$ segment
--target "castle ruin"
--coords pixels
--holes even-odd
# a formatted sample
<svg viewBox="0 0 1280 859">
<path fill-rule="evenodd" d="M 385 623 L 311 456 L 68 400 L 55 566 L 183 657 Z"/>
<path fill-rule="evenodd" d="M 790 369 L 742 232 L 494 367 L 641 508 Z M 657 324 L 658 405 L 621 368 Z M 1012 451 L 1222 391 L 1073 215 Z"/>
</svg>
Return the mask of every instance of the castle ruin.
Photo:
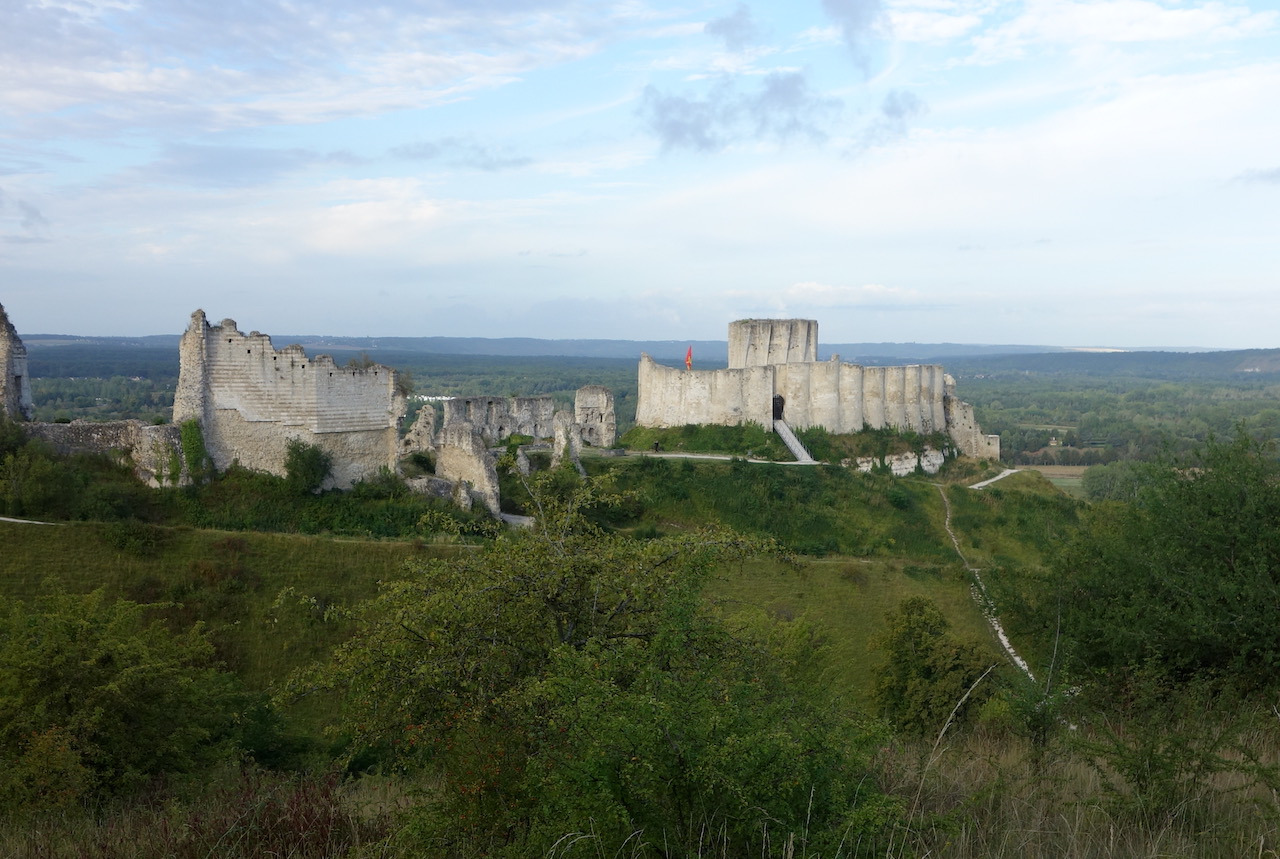
<svg viewBox="0 0 1280 859">
<path fill-rule="evenodd" d="M 0 417 L 12 420 L 28 421 L 33 418 L 34 411 L 27 365 L 27 351 L 5 311 L 0 304 Z"/>
<path fill-rule="evenodd" d="M 776 420 L 796 428 L 822 427 L 835 434 L 888 427 L 922 433 L 946 431 L 960 452 L 976 458 L 999 458 L 999 436 L 981 434 L 970 405 L 955 397 L 955 381 L 938 365 L 871 367 L 841 362 L 838 357 L 817 361 L 817 321 L 800 319 L 746 319 L 729 324 L 728 369 L 699 371 L 662 366 L 643 353 L 640 359 L 636 424 L 649 427 L 670 427 L 688 424 L 736 425 L 751 422 L 773 429 Z"/>
<path fill-rule="evenodd" d="M 399 453 L 399 422 L 406 409 L 405 396 L 398 390 L 395 370 L 382 365 L 339 367 L 328 354 L 309 358 L 300 345 L 275 350 L 269 336 L 256 332 L 240 333 L 234 320 L 225 319 L 218 325 L 209 324 L 203 311 L 197 309 L 180 343 L 180 374 L 172 412 L 175 425 L 193 419 L 201 425 L 208 455 L 219 471 L 234 464 L 283 476 L 288 444 L 295 439 L 317 447 L 330 455 L 333 469 L 326 487 L 347 488 L 385 468 L 396 471 Z"/>
</svg>

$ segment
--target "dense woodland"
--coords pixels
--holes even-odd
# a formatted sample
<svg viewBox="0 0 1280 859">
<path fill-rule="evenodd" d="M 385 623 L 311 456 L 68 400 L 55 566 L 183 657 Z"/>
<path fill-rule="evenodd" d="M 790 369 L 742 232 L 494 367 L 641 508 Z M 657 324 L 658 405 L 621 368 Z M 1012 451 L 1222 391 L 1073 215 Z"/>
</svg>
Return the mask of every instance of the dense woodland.
<svg viewBox="0 0 1280 859">
<path fill-rule="evenodd" d="M 0 523 L 0 855 L 100 857 L 691 856 L 1270 856 L 1280 848 L 1280 724 L 1276 719 L 1280 566 L 1280 473 L 1275 448 L 1274 377 L 1217 366 L 1196 373 L 1158 356 L 1103 373 L 1089 363 L 1052 369 L 1019 359 L 1015 369 L 978 357 L 953 370 L 985 427 L 999 430 L 1012 461 L 1093 454 L 1107 464 L 1085 472 L 1090 503 L 1068 497 L 1032 470 L 973 491 L 1004 464 L 951 460 L 936 477 L 746 462 L 772 456 L 761 428 L 680 428 L 659 439 L 664 448 L 731 454 L 727 461 L 629 456 L 586 458 L 587 479 L 571 471 L 505 472 L 504 505 L 537 518 L 534 528 L 517 531 L 412 494 L 390 473 L 345 492 L 317 492 L 328 466 L 317 449 L 295 446 L 283 479 L 236 469 L 183 488 L 148 489 L 110 457 L 60 457 L 0 423 L 0 514 L 57 525 Z M 105 380 L 63 347 L 32 352 L 40 417 L 165 417 L 177 366 L 147 372 L 137 354 L 104 357 Z M 410 371 L 420 393 L 570 394 L 583 383 L 634 385 L 634 362 L 512 361 L 420 355 L 399 365 Z M 825 459 L 917 449 L 927 438 L 886 432 L 805 439 Z M 1031 672 L 1020 671 L 992 634 L 986 615 L 998 616 Z M 647 449 L 655 438 L 636 429 L 625 441 Z M 47 375 L 51 353 L 66 376 Z"/>
</svg>

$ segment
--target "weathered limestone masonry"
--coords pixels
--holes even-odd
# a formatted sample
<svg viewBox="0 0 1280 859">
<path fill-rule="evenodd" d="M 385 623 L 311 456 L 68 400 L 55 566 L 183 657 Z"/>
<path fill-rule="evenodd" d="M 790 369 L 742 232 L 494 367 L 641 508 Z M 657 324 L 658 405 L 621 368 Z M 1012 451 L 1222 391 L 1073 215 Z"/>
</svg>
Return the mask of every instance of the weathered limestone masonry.
<svg viewBox="0 0 1280 859">
<path fill-rule="evenodd" d="M 606 386 L 590 385 L 579 389 L 576 393 L 574 423 L 578 426 L 582 442 L 597 448 L 611 448 L 615 445 L 617 432 L 615 406 L 612 392 Z"/>
<path fill-rule="evenodd" d="M 181 445 L 180 427 L 174 424 L 152 425 L 136 420 L 98 422 L 78 420 L 70 423 L 31 423 L 24 426 L 28 436 L 43 440 L 61 454 L 84 453 L 112 453 L 127 457 L 138 477 L 152 487 L 182 485 L 189 481 Z"/>
<path fill-rule="evenodd" d="M 554 433 L 554 401 L 549 397 L 469 397 L 449 399 L 444 402 L 444 426 L 449 427 L 469 422 L 488 444 L 495 444 L 513 434 L 527 435 L 537 439 L 551 438 Z"/>
<path fill-rule="evenodd" d="M 330 453 L 333 467 L 328 487 L 347 488 L 385 467 L 396 471 L 399 448 L 398 423 L 405 411 L 405 397 L 397 390 L 395 370 L 381 365 L 359 368 L 338 366 L 328 354 L 309 358 L 301 346 L 292 345 L 276 351 L 268 336 L 255 332 L 243 335 L 231 318 L 210 326 L 202 309 L 195 312 L 180 344 L 180 377 L 174 402 L 174 424 L 196 419 L 202 427 L 206 448 L 216 468 L 223 470 L 237 460 L 242 466 L 283 475 L 288 441 L 296 438 Z"/>
<path fill-rule="evenodd" d="M 472 496 L 478 498 L 495 518 L 500 515 L 498 478 L 494 458 L 491 454 L 481 432 L 468 422 L 464 421 L 447 425 L 442 431 L 436 465 L 436 475 L 454 483 L 456 487 L 454 500 L 465 508 L 470 508 Z"/>
<path fill-rule="evenodd" d="M 573 416 L 555 409 L 554 399 L 548 396 L 517 398 L 485 397 L 455 398 L 444 402 L 444 418 L 440 434 L 435 436 L 434 417 L 425 408 L 402 442 L 401 450 L 404 455 L 427 450 L 436 452 L 436 477 L 458 484 L 457 501 L 468 507 L 467 489 L 496 516 L 499 502 L 495 452 L 491 448 L 515 434 L 532 437 L 535 448 L 548 440 L 552 448 L 552 466 L 557 466 L 566 453 L 580 472 L 579 454 L 583 444 L 604 448 L 611 448 L 616 442 L 616 418 L 612 393 L 602 386 L 587 386 L 577 391 Z"/>
<path fill-rule="evenodd" d="M 817 322 L 813 320 L 749 320 L 734 321 L 729 327 L 729 369 L 692 372 L 656 364 L 647 354 L 640 357 L 636 422 L 640 426 L 665 427 L 693 424 L 734 425 L 753 421 L 769 428 L 777 416 L 796 429 L 820 426 L 835 434 L 890 427 L 924 433 L 946 430 L 962 453 L 979 458 L 999 458 L 999 436 L 983 435 L 974 420 L 972 407 L 955 399 L 953 379 L 938 365 L 912 365 L 893 367 L 870 367 L 840 362 L 837 355 L 822 363 L 816 360 Z"/>
<path fill-rule="evenodd" d="M 101 422 L 77 421 L 65 424 L 31 422 L 34 412 L 28 373 L 26 349 L 4 310 L 0 307 L 0 416 L 20 422 L 27 437 L 42 439 L 60 453 L 114 453 L 129 458 L 139 478 L 154 486 L 180 484 L 188 479 L 182 454 L 179 428 L 171 425 L 155 426 L 136 420 Z"/>
<path fill-rule="evenodd" d="M 6 417 L 11 420 L 28 421 L 32 419 L 34 412 L 27 366 L 27 351 L 5 311 L 0 304 L 0 417 Z"/>
</svg>

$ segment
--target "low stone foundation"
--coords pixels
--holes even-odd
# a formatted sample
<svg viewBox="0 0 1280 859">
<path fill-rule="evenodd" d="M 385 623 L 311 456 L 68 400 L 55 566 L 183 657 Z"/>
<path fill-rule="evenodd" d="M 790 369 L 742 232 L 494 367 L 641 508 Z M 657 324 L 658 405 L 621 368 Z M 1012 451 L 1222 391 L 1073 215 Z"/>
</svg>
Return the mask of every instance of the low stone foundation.
<svg viewBox="0 0 1280 859">
<path fill-rule="evenodd" d="M 63 455 L 76 453 L 115 454 L 129 458 L 139 478 L 153 487 L 184 484 L 189 480 L 182 451 L 180 427 L 172 424 L 154 425 L 135 420 L 104 422 L 78 421 L 67 423 L 26 423 L 20 425 L 29 437 L 43 440 Z"/>
</svg>

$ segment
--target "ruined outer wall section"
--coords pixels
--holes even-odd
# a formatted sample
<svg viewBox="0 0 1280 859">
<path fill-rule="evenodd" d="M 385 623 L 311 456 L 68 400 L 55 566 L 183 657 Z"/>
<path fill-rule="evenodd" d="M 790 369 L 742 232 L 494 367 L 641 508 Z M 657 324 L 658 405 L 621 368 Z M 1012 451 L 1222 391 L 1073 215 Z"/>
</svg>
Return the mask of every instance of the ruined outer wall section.
<svg viewBox="0 0 1280 859">
<path fill-rule="evenodd" d="M 181 446 L 180 427 L 174 424 L 153 425 L 134 420 L 99 422 L 77 420 L 69 423 L 32 423 L 22 426 L 28 436 L 42 440 L 64 455 L 80 453 L 121 454 L 130 460 L 138 477 L 153 487 L 186 484 L 188 477 Z"/>
<path fill-rule="evenodd" d="M 476 397 L 454 398 L 444 402 L 444 428 L 468 423 L 490 444 L 495 444 L 513 434 L 527 435 L 537 440 L 554 438 L 554 399 L 548 397 Z"/>
<path fill-rule="evenodd" d="M 465 421 L 446 425 L 442 431 L 436 466 L 436 476 L 459 485 L 465 491 L 469 490 L 481 500 L 492 515 L 500 515 L 498 478 L 494 461 L 481 434 L 470 424 Z"/>
<path fill-rule="evenodd" d="M 969 456 L 982 459 L 1000 459 L 1000 435 L 982 433 L 971 405 L 960 400 L 955 394 L 955 382 L 951 376 L 947 374 L 945 404 L 947 412 L 947 427 L 951 437 L 960 451 Z"/>
<path fill-rule="evenodd" d="M 615 406 L 613 394 L 606 386 L 590 385 L 581 388 L 576 392 L 575 401 L 574 423 L 578 426 L 582 442 L 598 448 L 611 448 L 615 445 L 617 432 Z"/>
<path fill-rule="evenodd" d="M 768 427 L 772 425 L 773 368 L 765 366 L 711 371 L 690 371 L 658 365 L 648 354 L 642 354 L 639 367 L 636 425 L 650 427 L 668 427 L 696 424 L 734 425 L 752 422 Z"/>
<path fill-rule="evenodd" d="M 364 368 L 340 367 L 326 354 L 310 359 L 299 345 L 276 351 L 267 335 L 241 333 L 232 319 L 210 327 L 202 310 L 195 313 L 180 345 L 181 370 L 174 408 L 174 423 L 195 419 L 201 423 L 209 456 L 220 471 L 237 461 L 244 466 L 283 476 L 287 443 L 296 438 L 330 453 L 333 465 L 330 486 L 346 488 L 384 468 L 397 468 L 398 421 L 405 409 L 404 397 L 397 392 L 395 371 L 380 365 Z"/>
<path fill-rule="evenodd" d="M 746 319 L 730 323 L 728 337 L 728 368 L 733 369 L 791 363 L 816 362 L 818 327 L 816 320 L 794 319 Z"/>
<path fill-rule="evenodd" d="M 30 420 L 35 414 L 31 395 L 26 348 L 9 319 L 2 305 L 0 305 L 0 417 L 23 421 Z"/>
</svg>

